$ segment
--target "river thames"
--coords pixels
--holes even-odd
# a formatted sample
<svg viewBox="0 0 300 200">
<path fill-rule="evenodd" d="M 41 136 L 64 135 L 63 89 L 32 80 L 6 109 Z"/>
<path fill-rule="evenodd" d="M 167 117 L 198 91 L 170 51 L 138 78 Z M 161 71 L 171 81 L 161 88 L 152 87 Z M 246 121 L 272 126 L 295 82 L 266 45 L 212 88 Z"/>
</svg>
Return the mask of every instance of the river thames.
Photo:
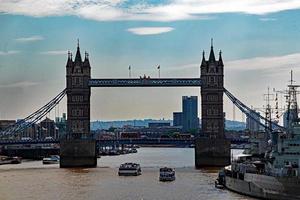
<svg viewBox="0 0 300 200">
<path fill-rule="evenodd" d="M 0 200 L 7 200 L 23 199 L 27 200 L 82 200 L 102 200 L 190 200 L 194 199 L 205 200 L 220 199 L 224 200 L 239 199 L 253 199 L 226 190 L 222 190 L 214 188 L 214 181 L 217 176 L 217 169 L 198 170 L 194 169 L 194 149 L 190 148 L 140 148 L 136 154 L 131 154 L 116 156 L 109 156 L 98 158 L 98 168 L 70 169 L 60 169 L 58 164 L 52 165 L 43 165 L 41 161 L 24 161 L 18 165 L 4 165 L 0 166 Z M 136 162 L 141 164 L 142 170 L 142 175 L 137 177 L 119 177 L 117 173 L 119 165 L 125 162 Z M 176 180 L 172 182 L 158 182 L 159 168 L 165 166 L 174 167 L 176 171 Z M 234 151 L 235 154 L 241 151 Z"/>
</svg>

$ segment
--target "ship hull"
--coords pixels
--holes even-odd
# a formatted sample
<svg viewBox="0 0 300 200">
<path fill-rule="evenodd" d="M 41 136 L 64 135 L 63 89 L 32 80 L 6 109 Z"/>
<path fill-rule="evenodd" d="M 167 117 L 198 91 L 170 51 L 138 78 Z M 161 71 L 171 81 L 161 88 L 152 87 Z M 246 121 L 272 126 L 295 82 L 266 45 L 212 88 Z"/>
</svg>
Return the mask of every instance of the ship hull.
<svg viewBox="0 0 300 200">
<path fill-rule="evenodd" d="M 266 199 L 283 200 L 293 200 L 300 199 L 300 179 L 296 178 L 281 177 L 277 177 L 255 174 L 249 174 L 245 173 L 244 180 L 227 176 L 225 178 L 225 187 L 228 189 L 238 193 L 258 198 Z"/>
</svg>

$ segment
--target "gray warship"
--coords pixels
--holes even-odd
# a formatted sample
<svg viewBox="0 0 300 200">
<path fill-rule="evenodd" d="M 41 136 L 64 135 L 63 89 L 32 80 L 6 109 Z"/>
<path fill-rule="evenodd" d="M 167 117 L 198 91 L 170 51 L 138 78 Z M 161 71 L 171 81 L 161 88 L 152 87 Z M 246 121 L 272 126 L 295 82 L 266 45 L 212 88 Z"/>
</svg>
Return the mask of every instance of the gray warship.
<svg viewBox="0 0 300 200">
<path fill-rule="evenodd" d="M 286 117 L 288 122 L 288 126 L 286 130 L 273 130 L 272 132 L 264 131 L 251 135 L 251 146 L 249 150 L 245 150 L 239 157 L 231 162 L 231 164 L 220 171 L 216 182 L 216 186 L 223 186 L 231 191 L 250 196 L 263 199 L 293 200 L 300 199 L 300 125 L 298 115 L 298 108 L 296 98 L 297 93 L 296 88 L 300 86 L 289 85 L 288 108 Z"/>
</svg>

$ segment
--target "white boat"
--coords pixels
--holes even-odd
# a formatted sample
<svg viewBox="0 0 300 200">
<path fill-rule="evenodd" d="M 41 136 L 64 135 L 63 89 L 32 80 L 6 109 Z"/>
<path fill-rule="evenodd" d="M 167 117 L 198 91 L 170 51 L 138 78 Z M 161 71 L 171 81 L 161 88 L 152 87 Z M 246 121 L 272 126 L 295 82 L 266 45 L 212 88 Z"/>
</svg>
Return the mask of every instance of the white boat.
<svg viewBox="0 0 300 200">
<path fill-rule="evenodd" d="M 141 175 L 141 168 L 139 164 L 133 163 L 123 163 L 125 164 L 121 164 L 119 168 L 119 173 L 118 171 L 119 176 L 136 176 Z"/>
<path fill-rule="evenodd" d="M 5 164 L 20 164 L 22 162 L 22 158 L 20 157 L 14 156 L 16 157 L 1 156 L 0 159 L 0 165 Z"/>
<path fill-rule="evenodd" d="M 162 181 L 174 181 L 175 179 L 175 170 L 173 168 L 163 167 L 165 168 L 160 168 L 160 173 L 159 180 Z"/>
<path fill-rule="evenodd" d="M 58 164 L 60 160 L 60 157 L 57 155 L 50 155 L 52 156 L 43 158 L 43 164 Z"/>
</svg>

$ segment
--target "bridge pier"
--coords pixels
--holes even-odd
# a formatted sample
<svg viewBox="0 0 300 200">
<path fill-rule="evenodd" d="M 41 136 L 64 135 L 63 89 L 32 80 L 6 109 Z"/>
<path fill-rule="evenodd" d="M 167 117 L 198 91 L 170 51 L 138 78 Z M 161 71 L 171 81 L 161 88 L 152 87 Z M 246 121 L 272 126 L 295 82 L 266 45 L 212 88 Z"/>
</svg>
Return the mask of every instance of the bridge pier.
<svg viewBox="0 0 300 200">
<path fill-rule="evenodd" d="M 95 167 L 97 166 L 96 145 L 96 140 L 91 139 L 87 140 L 77 139 L 73 139 L 71 140 L 64 140 L 60 141 L 60 167 L 62 168 L 77 167 Z"/>
<path fill-rule="evenodd" d="M 223 139 L 213 139 L 204 137 L 200 137 L 195 140 L 195 164 L 196 168 L 209 167 L 213 166 L 216 167 L 220 167 L 225 166 L 230 164 L 230 141 Z"/>
</svg>

